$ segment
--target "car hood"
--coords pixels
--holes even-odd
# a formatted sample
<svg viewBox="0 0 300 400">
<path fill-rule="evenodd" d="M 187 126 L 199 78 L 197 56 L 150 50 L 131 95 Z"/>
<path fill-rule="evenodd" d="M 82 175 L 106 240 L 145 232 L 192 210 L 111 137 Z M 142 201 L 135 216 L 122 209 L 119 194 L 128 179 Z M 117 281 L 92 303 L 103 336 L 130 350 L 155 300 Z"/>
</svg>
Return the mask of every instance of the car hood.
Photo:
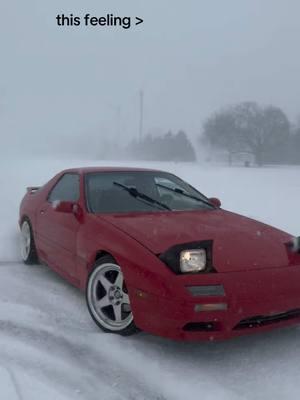
<svg viewBox="0 0 300 400">
<path fill-rule="evenodd" d="M 169 248 L 177 244 L 206 240 L 213 240 L 213 265 L 220 272 L 282 267 L 288 265 L 288 255 L 285 243 L 291 239 L 290 235 L 270 226 L 237 214 L 219 209 L 217 210 L 182 212 L 169 212 L 141 214 L 111 215 L 100 216 L 142 244 L 155 254 L 161 254 Z"/>
</svg>

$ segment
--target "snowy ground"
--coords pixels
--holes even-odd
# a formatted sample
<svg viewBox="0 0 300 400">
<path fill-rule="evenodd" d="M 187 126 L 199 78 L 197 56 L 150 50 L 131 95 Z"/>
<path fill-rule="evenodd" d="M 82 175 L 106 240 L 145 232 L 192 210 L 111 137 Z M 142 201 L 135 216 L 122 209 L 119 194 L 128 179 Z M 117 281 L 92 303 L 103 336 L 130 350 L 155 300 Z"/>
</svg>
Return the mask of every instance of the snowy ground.
<svg viewBox="0 0 300 400">
<path fill-rule="evenodd" d="M 42 184 L 62 168 L 79 165 L 95 165 L 95 162 L 39 161 L 19 160 L 17 164 L 6 160 L 1 160 L 0 239 L 0 400 L 48 400 L 83 399 L 92 400 L 145 399 L 162 400 L 191 398 L 212 399 L 269 399 L 296 398 L 300 397 L 299 368 L 300 346 L 300 329 L 296 327 L 275 331 L 271 333 L 242 338 L 222 343 L 178 343 L 144 334 L 128 338 L 122 338 L 101 333 L 92 322 L 86 310 L 83 295 L 45 267 L 38 266 L 28 267 L 21 264 L 18 249 L 18 232 L 17 228 L 18 206 L 26 186 Z M 297 210 L 300 196 L 299 168 L 272 168 L 256 169 L 213 167 L 198 165 L 129 163 L 133 165 L 153 166 L 172 171 L 184 178 L 209 196 L 220 197 L 224 207 L 264 221 L 295 234 L 300 234 L 300 223 Z"/>
</svg>

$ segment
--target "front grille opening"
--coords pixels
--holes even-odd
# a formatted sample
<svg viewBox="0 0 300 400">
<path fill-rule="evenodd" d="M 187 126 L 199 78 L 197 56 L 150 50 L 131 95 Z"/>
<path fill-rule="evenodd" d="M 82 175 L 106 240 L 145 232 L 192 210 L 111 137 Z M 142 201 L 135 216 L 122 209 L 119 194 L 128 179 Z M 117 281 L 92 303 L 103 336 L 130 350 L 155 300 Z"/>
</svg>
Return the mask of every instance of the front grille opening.
<svg viewBox="0 0 300 400">
<path fill-rule="evenodd" d="M 219 325 L 219 324 L 214 321 L 210 322 L 191 322 L 186 324 L 183 328 L 184 331 L 195 332 L 211 332 L 218 331 L 220 330 Z"/>
<path fill-rule="evenodd" d="M 246 319 L 242 320 L 232 329 L 237 330 L 238 330 L 250 328 L 257 328 L 259 327 L 277 323 L 293 319 L 300 318 L 300 309 L 294 309 L 296 310 L 291 310 L 286 312 L 272 315 L 268 316 L 256 316 Z"/>
</svg>

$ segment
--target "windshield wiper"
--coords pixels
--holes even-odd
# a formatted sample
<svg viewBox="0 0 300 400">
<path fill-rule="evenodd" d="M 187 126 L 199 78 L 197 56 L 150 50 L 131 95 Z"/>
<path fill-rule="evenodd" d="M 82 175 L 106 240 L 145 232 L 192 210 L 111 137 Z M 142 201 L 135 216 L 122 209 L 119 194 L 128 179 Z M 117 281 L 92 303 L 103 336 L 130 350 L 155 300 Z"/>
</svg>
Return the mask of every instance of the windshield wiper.
<svg viewBox="0 0 300 400">
<path fill-rule="evenodd" d="M 125 190 L 132 196 L 136 198 L 142 199 L 154 205 L 160 206 L 160 207 L 165 209 L 171 211 L 171 208 L 165 204 L 143 193 L 139 191 L 134 187 L 130 187 L 118 182 L 114 181 L 113 184 L 120 187 Z"/>
<path fill-rule="evenodd" d="M 156 186 L 158 186 L 167 190 L 180 194 L 184 196 L 195 200 L 203 203 L 211 207 L 216 208 L 213 204 L 211 204 L 208 200 L 202 199 L 196 196 L 194 196 L 185 192 L 184 190 L 179 188 L 175 188 L 173 189 L 167 186 L 157 183 L 156 182 Z"/>
</svg>

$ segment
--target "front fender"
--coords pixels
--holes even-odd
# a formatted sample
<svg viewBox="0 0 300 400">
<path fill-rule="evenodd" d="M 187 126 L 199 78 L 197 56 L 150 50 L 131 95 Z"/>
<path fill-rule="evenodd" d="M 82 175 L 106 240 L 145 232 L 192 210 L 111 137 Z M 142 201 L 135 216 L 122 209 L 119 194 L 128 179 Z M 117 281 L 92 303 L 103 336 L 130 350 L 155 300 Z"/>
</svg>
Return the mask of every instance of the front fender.
<svg viewBox="0 0 300 400">
<path fill-rule="evenodd" d="M 77 242 L 78 270 L 82 289 L 85 288 L 88 276 L 92 269 L 99 252 L 109 253 L 117 262 L 122 268 L 125 280 L 128 287 L 134 288 L 160 296 L 168 296 L 170 292 L 169 282 L 176 276 L 159 258 L 148 249 L 131 237 L 108 222 L 89 213 L 86 217 L 85 224 L 81 226 L 78 233 Z"/>
</svg>

